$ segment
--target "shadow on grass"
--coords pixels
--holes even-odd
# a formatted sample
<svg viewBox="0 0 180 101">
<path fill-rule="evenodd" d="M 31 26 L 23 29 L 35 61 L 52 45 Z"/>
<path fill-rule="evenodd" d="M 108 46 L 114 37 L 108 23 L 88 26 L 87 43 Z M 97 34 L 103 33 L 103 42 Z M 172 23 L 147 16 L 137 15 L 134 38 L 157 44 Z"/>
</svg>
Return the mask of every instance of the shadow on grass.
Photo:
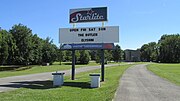
<svg viewBox="0 0 180 101">
<path fill-rule="evenodd" d="M 16 82 L 12 82 L 9 84 L 4 85 L 0 85 L 0 88 L 3 87 L 17 88 L 21 88 L 36 89 L 46 89 L 57 88 L 53 86 L 53 81 L 47 80 L 45 81 L 26 81 Z M 78 87 L 83 89 L 87 89 L 90 88 L 90 84 L 87 82 L 63 82 L 65 83 L 61 86 L 63 86 Z"/>
<path fill-rule="evenodd" d="M 1 87 L 5 87 L 18 88 L 22 88 L 37 89 L 49 89 L 54 88 L 52 82 L 53 81 L 48 80 L 46 81 L 29 81 L 15 82 L 11 82 L 11 84 L 1 85 L 0 86 Z"/>
<path fill-rule="evenodd" d="M 62 63 L 62 65 L 72 65 L 72 63 L 70 62 L 66 62 L 68 63 Z"/>
<path fill-rule="evenodd" d="M 64 82 L 63 86 L 77 87 L 79 88 L 86 89 L 90 88 L 90 83 L 86 82 Z"/>
<path fill-rule="evenodd" d="M 70 62 L 66 62 L 68 63 L 61 63 L 64 65 L 72 65 L 72 63 Z M 75 65 L 89 65 L 87 64 L 79 63 L 75 63 Z"/>
</svg>

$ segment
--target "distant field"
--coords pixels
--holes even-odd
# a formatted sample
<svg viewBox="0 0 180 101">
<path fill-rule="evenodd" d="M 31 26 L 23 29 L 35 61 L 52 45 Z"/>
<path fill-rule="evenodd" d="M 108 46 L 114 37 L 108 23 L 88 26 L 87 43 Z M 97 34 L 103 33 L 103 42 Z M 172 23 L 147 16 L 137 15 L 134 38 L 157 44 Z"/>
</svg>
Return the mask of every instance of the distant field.
<svg viewBox="0 0 180 101">
<path fill-rule="evenodd" d="M 12 65 L 8 66 L 0 66 L 0 71 L 5 71 L 17 69 L 19 68 L 19 66 L 15 66 Z"/>
<path fill-rule="evenodd" d="M 65 70 L 71 69 L 72 65 L 71 67 L 71 62 L 62 62 L 62 65 L 58 65 L 61 63 L 57 62 L 54 62 L 53 65 L 48 66 L 34 65 L 23 67 L 18 68 L 14 70 L 6 71 L 0 71 L 0 78 L 4 77 L 15 76 L 23 75 L 32 74 L 39 73 L 48 72 L 52 72 L 56 71 Z M 79 65 L 75 65 L 76 68 L 88 66 L 91 66 L 100 65 L 93 61 L 93 62 L 88 63 L 90 64 Z M 123 62 L 124 63 L 120 63 L 112 62 L 109 64 L 127 64 Z M 0 68 L 3 67 L 5 66 L 0 66 Z"/>
<path fill-rule="evenodd" d="M 98 73 L 101 71 L 97 70 L 86 72 L 81 73 L 76 75 L 76 80 L 69 80 L 69 76 L 66 76 L 64 82 L 65 82 L 63 86 L 62 87 L 58 87 L 56 88 L 52 87 L 52 82 L 51 80 L 45 81 L 37 81 L 31 82 L 29 86 L 26 86 L 17 90 L 12 91 L 3 93 L 0 93 L 0 101 L 112 101 L 113 98 L 119 83 L 119 80 L 123 73 L 128 67 L 132 66 L 132 64 L 128 64 L 130 65 L 125 65 L 112 67 L 106 68 L 105 73 L 105 82 L 101 82 L 101 87 L 99 88 L 91 89 L 90 86 L 90 79 L 89 74 L 92 73 Z"/>
<path fill-rule="evenodd" d="M 39 65 L 33 66 L 29 66 L 18 68 L 17 70 L 5 71 L 0 71 L 0 78 L 4 77 L 15 76 L 21 75 L 32 74 L 38 73 L 49 72 L 57 71 L 62 70 L 66 70 L 71 69 L 71 63 L 69 62 L 63 62 L 62 65 L 59 65 L 59 62 L 55 62 L 55 63 L 52 64 L 54 65 L 46 66 L 39 66 L 41 65 L 37 66 Z M 87 65 L 76 65 L 76 68 L 87 66 L 88 66 L 101 65 L 94 62 L 91 62 Z M 27 69 L 22 69 L 24 68 L 29 68 Z"/>
<path fill-rule="evenodd" d="M 180 85 L 180 64 L 152 64 L 148 65 L 148 70 L 152 71 L 153 72 L 157 75 L 163 78 L 167 79 L 172 82 L 178 85 Z"/>
</svg>

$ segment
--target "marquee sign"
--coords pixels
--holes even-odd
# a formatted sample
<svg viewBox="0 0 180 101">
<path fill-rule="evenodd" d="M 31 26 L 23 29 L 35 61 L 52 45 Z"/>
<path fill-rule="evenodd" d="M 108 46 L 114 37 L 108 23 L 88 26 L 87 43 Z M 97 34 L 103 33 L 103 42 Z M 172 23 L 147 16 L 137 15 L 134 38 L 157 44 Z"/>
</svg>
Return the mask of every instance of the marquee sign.
<svg viewBox="0 0 180 101">
<path fill-rule="evenodd" d="M 59 32 L 60 42 L 61 43 L 67 44 L 78 43 L 112 43 L 119 42 L 119 27 L 117 26 L 107 26 L 105 27 L 91 27 L 75 28 L 60 28 Z"/>
<path fill-rule="evenodd" d="M 85 44 L 63 44 L 60 48 L 60 49 L 67 50 L 75 49 L 78 50 L 89 49 L 87 50 L 101 49 L 114 49 L 115 47 L 113 43 L 87 43 Z"/>
<path fill-rule="evenodd" d="M 70 23 L 74 23 L 89 22 L 98 22 L 107 21 L 107 7 L 100 7 L 96 8 L 88 8 L 74 9 L 70 9 L 70 14 L 69 21 Z"/>
</svg>

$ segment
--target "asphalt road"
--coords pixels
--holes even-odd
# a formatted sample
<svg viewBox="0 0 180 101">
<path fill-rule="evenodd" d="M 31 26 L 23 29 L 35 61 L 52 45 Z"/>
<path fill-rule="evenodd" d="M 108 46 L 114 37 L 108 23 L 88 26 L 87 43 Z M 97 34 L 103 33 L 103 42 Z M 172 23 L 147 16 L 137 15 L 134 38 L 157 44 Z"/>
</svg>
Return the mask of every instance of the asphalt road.
<svg viewBox="0 0 180 101">
<path fill-rule="evenodd" d="M 137 65 L 127 69 L 123 75 L 120 81 L 120 85 L 115 95 L 114 101 L 180 101 L 180 86 L 176 86 L 175 84 L 171 83 L 170 82 L 155 75 L 151 72 L 146 69 L 146 65 L 142 64 L 144 65 Z"/>
<path fill-rule="evenodd" d="M 25 82 L 35 82 L 42 81 L 51 80 L 52 78 L 52 72 L 48 72 L 46 73 L 30 74 L 31 75 L 16 76 L 10 77 L 0 78 L 0 92 L 3 92 L 17 89 L 22 87 L 28 84 Z M 99 69 L 102 67 L 98 66 L 86 66 L 88 67 L 77 68 L 75 71 L 76 74 L 82 72 L 89 71 L 97 69 Z M 65 76 L 67 76 L 71 75 L 71 70 L 65 70 L 63 71 L 57 71 L 60 72 L 64 72 L 65 74 Z M 108 64 L 110 65 L 105 65 L 105 67 L 115 66 L 119 64 Z"/>
</svg>

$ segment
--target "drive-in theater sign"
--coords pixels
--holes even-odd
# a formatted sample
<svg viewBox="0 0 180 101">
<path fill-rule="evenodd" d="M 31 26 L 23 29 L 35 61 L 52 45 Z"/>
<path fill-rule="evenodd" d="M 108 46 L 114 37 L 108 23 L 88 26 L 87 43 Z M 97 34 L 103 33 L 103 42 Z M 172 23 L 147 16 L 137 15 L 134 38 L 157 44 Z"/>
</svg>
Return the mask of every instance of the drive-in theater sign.
<svg viewBox="0 0 180 101">
<path fill-rule="evenodd" d="M 69 22 L 72 23 L 88 22 L 98 22 L 107 21 L 107 7 L 100 7 L 98 8 L 90 8 L 74 9 L 70 9 L 70 17 Z"/>
<path fill-rule="evenodd" d="M 107 49 L 114 49 L 114 43 L 118 43 L 119 41 L 119 26 L 104 26 L 104 22 L 108 21 L 107 16 L 107 7 L 97 7 L 95 8 L 86 8 L 74 9 L 70 9 L 69 22 L 70 23 L 74 24 L 73 25 L 77 23 L 98 22 L 103 22 L 102 27 L 86 27 L 74 28 L 76 27 L 70 28 L 60 28 L 59 31 L 59 41 L 61 45 L 60 49 L 63 50 L 71 50 L 72 52 L 72 75 L 71 79 L 74 80 L 75 78 L 75 50 L 97 50 L 101 50 L 101 81 L 104 81 L 104 50 Z"/>
</svg>

